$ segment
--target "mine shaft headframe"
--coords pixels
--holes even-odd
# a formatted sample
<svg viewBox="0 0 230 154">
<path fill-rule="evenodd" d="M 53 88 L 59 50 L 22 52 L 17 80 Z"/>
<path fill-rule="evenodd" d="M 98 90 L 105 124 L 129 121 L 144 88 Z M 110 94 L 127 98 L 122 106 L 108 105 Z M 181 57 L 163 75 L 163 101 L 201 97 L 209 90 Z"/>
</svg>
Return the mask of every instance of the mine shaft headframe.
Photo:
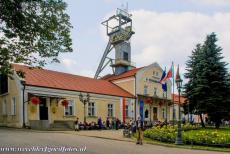
<svg viewBox="0 0 230 154">
<path fill-rule="evenodd" d="M 111 44 L 115 44 L 120 43 L 120 42 L 129 40 L 134 32 L 132 29 L 132 21 L 131 16 L 133 16 L 124 10 L 117 8 L 116 15 L 111 16 L 111 17 L 103 22 L 102 21 L 102 25 L 106 26 L 107 35 L 110 37 Z"/>
</svg>

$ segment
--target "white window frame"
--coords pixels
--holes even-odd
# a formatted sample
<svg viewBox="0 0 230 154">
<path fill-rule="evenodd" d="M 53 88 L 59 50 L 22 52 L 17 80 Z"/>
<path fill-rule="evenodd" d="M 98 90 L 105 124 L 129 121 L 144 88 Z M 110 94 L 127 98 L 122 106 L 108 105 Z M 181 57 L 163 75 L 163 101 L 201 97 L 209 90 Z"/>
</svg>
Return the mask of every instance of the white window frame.
<svg viewBox="0 0 230 154">
<path fill-rule="evenodd" d="M 87 115 L 89 116 L 93 116 L 91 117 L 96 116 L 96 103 L 94 102 L 89 102 L 87 108 L 87 112 L 88 110 Z M 94 109 L 94 113 L 92 115 L 92 110 Z M 89 115 L 90 113 L 91 115 Z"/>
<path fill-rule="evenodd" d="M 12 97 L 11 104 L 11 115 L 16 115 L 16 97 Z"/>
<path fill-rule="evenodd" d="M 110 117 L 114 117 L 114 104 L 110 103 L 108 104 L 107 105 L 107 116 Z M 110 115 L 110 113 L 112 110 L 112 115 Z"/>
<path fill-rule="evenodd" d="M 75 101 L 73 100 L 67 100 L 68 102 L 68 106 L 66 107 L 64 107 L 64 116 L 75 116 Z M 69 114 L 70 110 L 70 107 L 72 107 L 72 114 Z M 69 113 L 67 114 L 65 113 Z M 69 111 L 67 111 L 67 110 L 68 110 Z"/>
</svg>

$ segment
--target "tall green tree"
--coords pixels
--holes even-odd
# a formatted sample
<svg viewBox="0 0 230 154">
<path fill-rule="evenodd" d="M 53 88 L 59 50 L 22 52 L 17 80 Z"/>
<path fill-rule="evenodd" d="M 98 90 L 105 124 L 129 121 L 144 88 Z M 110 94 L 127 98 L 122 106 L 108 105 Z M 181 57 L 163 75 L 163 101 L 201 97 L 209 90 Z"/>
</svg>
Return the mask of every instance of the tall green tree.
<svg viewBox="0 0 230 154">
<path fill-rule="evenodd" d="M 187 62 L 186 64 L 187 72 L 185 76 L 189 81 L 185 86 L 185 93 L 190 110 L 199 114 L 199 115 L 204 114 L 208 114 L 209 118 L 214 122 L 215 122 L 216 128 L 219 128 L 221 121 L 224 117 L 228 115 L 230 108 L 230 90 L 228 76 L 227 63 L 223 61 L 222 52 L 221 54 L 222 48 L 216 45 L 217 39 L 215 33 L 210 33 L 212 34 L 208 35 L 205 41 L 202 46 L 197 47 L 195 51 Z"/>
<path fill-rule="evenodd" d="M 31 66 L 38 66 L 42 67 L 49 62 L 59 62 L 58 57 L 60 53 L 68 52 L 72 52 L 72 41 L 70 35 L 70 30 L 72 27 L 69 21 L 69 17 L 65 10 L 66 10 L 67 4 L 61 0 L 0 0 L 0 73 L 9 75 L 11 72 L 11 63 L 22 63 L 27 64 Z"/>
<path fill-rule="evenodd" d="M 199 95 L 195 90 L 197 86 L 197 81 L 199 77 L 199 63 L 202 58 L 201 59 L 202 46 L 201 44 L 197 44 L 195 49 L 192 51 L 192 55 L 190 56 L 188 61 L 186 63 L 186 71 L 187 71 L 184 76 L 188 79 L 188 82 L 184 85 L 185 89 L 185 95 L 187 99 L 186 101 L 187 103 L 183 105 L 185 114 L 189 113 L 198 114 L 200 117 L 202 126 L 205 127 L 202 117 L 202 113 L 206 113 L 205 108 L 203 108 L 201 107 L 202 103 L 200 102 Z"/>
</svg>

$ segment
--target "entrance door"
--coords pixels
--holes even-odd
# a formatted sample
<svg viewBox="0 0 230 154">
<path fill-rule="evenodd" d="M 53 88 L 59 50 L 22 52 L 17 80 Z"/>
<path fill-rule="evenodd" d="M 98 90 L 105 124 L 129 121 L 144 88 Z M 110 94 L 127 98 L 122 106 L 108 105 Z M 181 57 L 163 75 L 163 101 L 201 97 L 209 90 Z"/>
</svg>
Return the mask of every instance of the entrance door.
<svg viewBox="0 0 230 154">
<path fill-rule="evenodd" d="M 48 120 L 48 108 L 46 104 L 46 98 L 39 98 L 40 100 L 39 108 L 40 110 L 40 120 Z"/>
<path fill-rule="evenodd" d="M 153 107 L 153 120 L 158 120 L 157 115 L 157 107 Z"/>
</svg>

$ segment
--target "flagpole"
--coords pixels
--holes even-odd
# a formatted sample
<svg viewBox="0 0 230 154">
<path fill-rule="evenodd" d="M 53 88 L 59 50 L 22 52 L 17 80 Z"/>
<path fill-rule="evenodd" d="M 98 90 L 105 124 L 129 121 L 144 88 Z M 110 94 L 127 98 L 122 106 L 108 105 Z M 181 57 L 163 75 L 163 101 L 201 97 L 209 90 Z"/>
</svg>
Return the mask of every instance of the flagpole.
<svg viewBox="0 0 230 154">
<path fill-rule="evenodd" d="M 174 120 L 175 122 L 174 115 L 175 115 L 174 111 L 175 113 L 174 108 L 174 63 L 172 61 L 173 72 L 172 72 L 173 86 L 173 96 L 172 100 L 173 104 L 173 128 L 174 126 Z"/>
<path fill-rule="evenodd" d="M 167 89 L 168 89 L 167 85 L 167 81 L 165 82 L 166 86 L 166 90 L 165 93 L 166 93 L 165 97 L 166 101 L 165 99 L 166 103 L 165 101 L 166 105 L 166 129 L 167 127 L 167 118 L 168 114 L 167 111 L 168 113 L 167 106 Z M 165 68 L 165 73 L 166 71 L 166 66 Z"/>
</svg>

